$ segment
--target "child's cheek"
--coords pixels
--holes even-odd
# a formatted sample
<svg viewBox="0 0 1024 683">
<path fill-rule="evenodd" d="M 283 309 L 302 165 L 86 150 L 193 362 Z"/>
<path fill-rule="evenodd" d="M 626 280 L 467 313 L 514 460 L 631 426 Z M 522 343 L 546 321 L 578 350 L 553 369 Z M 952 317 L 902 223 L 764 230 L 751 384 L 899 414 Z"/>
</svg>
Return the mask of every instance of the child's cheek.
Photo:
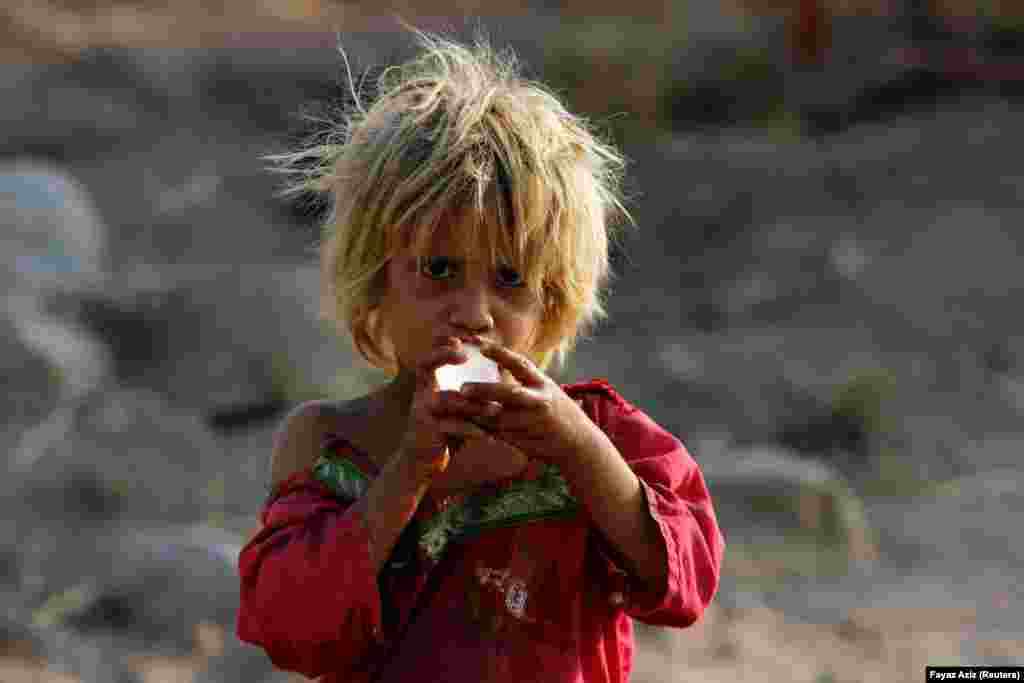
<svg viewBox="0 0 1024 683">
<path fill-rule="evenodd" d="M 438 283 L 414 274 L 409 277 L 406 289 L 412 299 L 419 301 L 431 298 L 436 297 L 439 292 Z"/>
</svg>

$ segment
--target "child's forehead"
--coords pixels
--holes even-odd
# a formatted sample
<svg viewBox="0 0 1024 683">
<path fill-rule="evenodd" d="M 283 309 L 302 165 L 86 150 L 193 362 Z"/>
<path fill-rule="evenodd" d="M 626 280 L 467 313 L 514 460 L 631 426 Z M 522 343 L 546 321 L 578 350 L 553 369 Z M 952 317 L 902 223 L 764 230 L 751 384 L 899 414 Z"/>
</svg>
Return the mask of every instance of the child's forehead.
<svg viewBox="0 0 1024 683">
<path fill-rule="evenodd" d="M 450 252 L 466 242 L 466 238 L 461 236 L 458 228 L 453 227 L 449 222 L 443 222 L 435 227 L 431 235 L 424 243 L 429 251 L 441 251 Z"/>
<path fill-rule="evenodd" d="M 488 252 L 486 241 L 490 232 L 490 239 L 498 239 L 494 234 L 493 225 L 489 226 L 480 225 L 478 231 L 472 231 L 464 222 L 452 220 L 441 220 L 432 230 L 422 227 L 412 232 L 408 239 L 407 249 L 414 252 L 417 240 L 424 239 L 422 243 L 427 253 L 434 254 L 442 254 L 466 256 L 472 259 L 484 259 Z M 424 238 L 429 231 L 429 237 Z"/>
</svg>

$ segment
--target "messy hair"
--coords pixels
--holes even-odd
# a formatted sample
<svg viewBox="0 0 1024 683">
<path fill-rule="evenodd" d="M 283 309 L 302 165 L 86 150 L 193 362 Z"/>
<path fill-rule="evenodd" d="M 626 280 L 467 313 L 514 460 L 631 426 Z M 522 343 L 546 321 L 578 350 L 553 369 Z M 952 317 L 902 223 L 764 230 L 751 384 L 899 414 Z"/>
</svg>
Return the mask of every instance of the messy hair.
<svg viewBox="0 0 1024 683">
<path fill-rule="evenodd" d="M 596 323 L 608 317 L 603 296 L 612 276 L 608 247 L 616 242 L 615 228 L 631 218 L 619 195 L 624 159 L 581 118 L 571 114 L 548 88 L 522 76 L 514 52 L 494 50 L 479 32 L 470 48 L 438 35 L 415 31 L 420 52 L 410 62 L 383 70 L 376 84 L 376 96 L 366 109 L 352 88 L 353 101 L 298 151 L 262 157 L 290 179 L 280 194 L 286 197 L 302 194 L 325 195 L 331 205 L 321 233 L 321 318 L 352 338 L 357 352 L 373 365 L 395 375 L 399 368 L 378 316 L 387 263 L 401 248 L 411 247 L 413 255 L 424 256 L 442 219 L 461 227 L 453 237 L 462 255 L 480 254 L 493 270 L 499 262 L 517 268 L 527 289 L 543 306 L 543 316 L 529 356 L 543 370 L 562 368 L 580 338 L 590 335 Z"/>
</svg>

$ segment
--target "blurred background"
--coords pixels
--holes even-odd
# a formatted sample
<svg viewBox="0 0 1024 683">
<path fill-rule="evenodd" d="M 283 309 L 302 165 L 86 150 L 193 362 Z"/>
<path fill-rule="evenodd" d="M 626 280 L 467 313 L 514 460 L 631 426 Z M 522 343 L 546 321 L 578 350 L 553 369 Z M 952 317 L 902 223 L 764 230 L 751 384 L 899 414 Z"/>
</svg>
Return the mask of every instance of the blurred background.
<svg viewBox="0 0 1024 683">
<path fill-rule="evenodd" d="M 728 543 L 721 591 L 702 623 L 681 631 L 639 627 L 635 681 L 920 681 L 926 665 L 1023 663 L 1022 567 L 1024 348 L 1018 227 L 1024 214 L 1019 115 L 1024 93 L 1024 7 L 1014 0 L 633 0 L 627 9 L 614 2 L 408 3 L 385 12 L 367 2 L 284 0 L 115 4 L 52 0 L 0 7 L 0 253 L 3 479 L 0 500 L 0 681 L 110 683 L 292 681 L 232 634 L 238 597 L 235 559 L 266 495 L 271 434 L 286 410 L 305 398 L 356 396 L 385 379 L 317 321 L 316 226 L 325 208 L 305 200 L 283 202 L 257 156 L 284 150 L 306 131 L 298 114 L 323 112 L 349 88 L 336 46 L 340 37 L 356 78 L 411 55 L 412 44 L 393 16 L 467 40 L 478 25 L 608 133 L 630 160 L 627 190 L 638 225 L 617 249 L 609 319 L 581 345 L 559 382 L 601 377 L 686 444 L 705 472 Z"/>
</svg>

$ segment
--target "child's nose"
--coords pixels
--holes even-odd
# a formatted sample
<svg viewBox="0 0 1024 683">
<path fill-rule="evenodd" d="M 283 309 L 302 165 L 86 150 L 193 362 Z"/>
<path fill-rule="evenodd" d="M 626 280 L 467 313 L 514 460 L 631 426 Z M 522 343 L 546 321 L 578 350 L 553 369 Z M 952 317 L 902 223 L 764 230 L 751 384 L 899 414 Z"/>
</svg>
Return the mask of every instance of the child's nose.
<svg viewBox="0 0 1024 683">
<path fill-rule="evenodd" d="M 493 310 L 494 306 L 493 295 L 489 288 L 479 283 L 468 282 L 455 293 L 455 300 L 453 304 L 454 316 L 462 327 L 467 329 L 476 330 L 488 327 L 493 322 Z"/>
</svg>

